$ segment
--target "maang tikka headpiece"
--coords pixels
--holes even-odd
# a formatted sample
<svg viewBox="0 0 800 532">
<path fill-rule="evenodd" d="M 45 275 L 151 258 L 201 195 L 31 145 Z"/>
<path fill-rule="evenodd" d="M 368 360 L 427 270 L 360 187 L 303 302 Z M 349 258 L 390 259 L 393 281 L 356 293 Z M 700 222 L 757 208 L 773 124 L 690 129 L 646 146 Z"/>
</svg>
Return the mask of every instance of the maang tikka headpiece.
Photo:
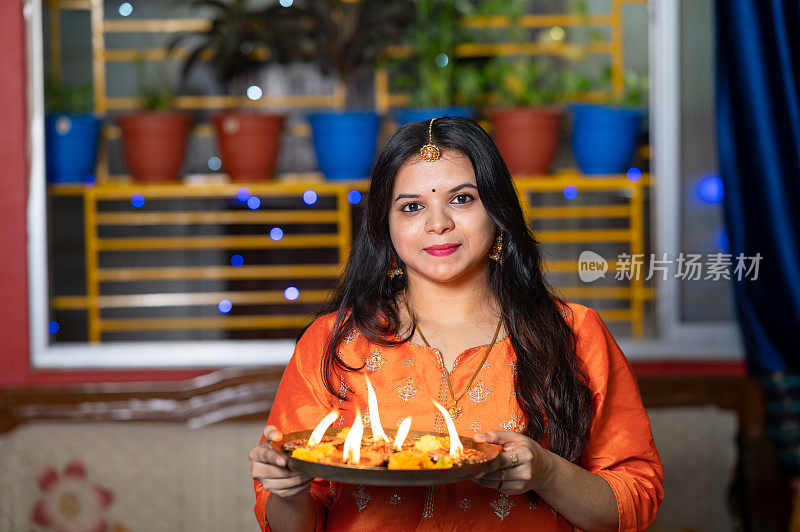
<svg viewBox="0 0 800 532">
<path fill-rule="evenodd" d="M 437 118 L 431 118 L 429 125 L 429 138 L 428 143 L 423 146 L 420 150 L 420 154 L 423 159 L 429 162 L 433 162 L 439 159 L 441 153 L 439 147 L 432 143 L 432 127 L 433 121 Z"/>
</svg>

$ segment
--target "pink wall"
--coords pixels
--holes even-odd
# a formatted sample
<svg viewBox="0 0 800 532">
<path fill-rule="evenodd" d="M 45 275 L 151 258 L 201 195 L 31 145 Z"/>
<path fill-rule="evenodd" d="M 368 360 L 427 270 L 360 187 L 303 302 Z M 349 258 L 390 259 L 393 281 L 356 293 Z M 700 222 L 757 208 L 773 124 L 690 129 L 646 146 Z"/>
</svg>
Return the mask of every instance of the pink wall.
<svg viewBox="0 0 800 532">
<path fill-rule="evenodd" d="M 101 381 L 174 380 L 188 378 L 207 372 L 198 370 L 90 372 L 86 371 L 33 371 L 29 364 L 26 217 L 28 160 L 26 154 L 27 136 L 25 30 L 21 0 L 0 0 L 0 106 L 0 159 L 2 166 L 0 177 L 0 244 L 0 298 L 0 386 L 29 385 Z"/>
</svg>

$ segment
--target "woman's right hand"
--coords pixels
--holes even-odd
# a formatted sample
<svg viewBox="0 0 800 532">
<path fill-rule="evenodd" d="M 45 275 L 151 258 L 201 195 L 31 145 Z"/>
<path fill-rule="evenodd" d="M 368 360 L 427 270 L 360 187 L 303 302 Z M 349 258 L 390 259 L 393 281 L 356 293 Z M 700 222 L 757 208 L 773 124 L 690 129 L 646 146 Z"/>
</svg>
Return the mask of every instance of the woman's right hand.
<svg viewBox="0 0 800 532">
<path fill-rule="evenodd" d="M 269 442 L 282 440 L 283 435 L 275 426 L 269 425 L 264 428 L 263 435 L 266 440 L 251 449 L 248 456 L 251 462 L 251 476 L 260 482 L 270 494 L 283 499 L 291 499 L 308 495 L 313 478 L 303 475 L 288 468 L 286 458 L 273 448 Z"/>
</svg>

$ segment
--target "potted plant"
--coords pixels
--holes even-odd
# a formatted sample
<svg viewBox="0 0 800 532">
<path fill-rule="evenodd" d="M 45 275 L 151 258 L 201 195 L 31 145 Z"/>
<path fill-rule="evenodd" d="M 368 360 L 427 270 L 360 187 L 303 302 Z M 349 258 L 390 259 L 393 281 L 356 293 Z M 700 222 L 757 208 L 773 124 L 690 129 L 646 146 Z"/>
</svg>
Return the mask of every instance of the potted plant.
<svg viewBox="0 0 800 532">
<path fill-rule="evenodd" d="M 213 12 L 210 26 L 189 49 L 181 71 L 182 86 L 186 84 L 189 75 L 201 58 L 207 58 L 213 68 L 216 79 L 221 83 L 229 95 L 240 97 L 245 95 L 251 77 L 263 67 L 266 55 L 275 46 L 269 13 L 250 8 L 248 0 L 235 0 L 227 4 L 216 0 L 194 0 L 188 4 L 196 10 L 208 9 Z M 214 125 L 223 169 L 233 182 L 270 180 L 274 176 L 286 116 L 281 114 L 239 109 L 227 109 L 210 115 Z M 172 54 L 185 39 L 189 38 L 190 34 L 179 34 L 172 39 L 167 47 L 168 54 Z M 268 55 L 266 59 L 275 59 Z"/>
<path fill-rule="evenodd" d="M 296 0 L 288 7 L 272 6 L 264 10 L 262 17 L 267 22 L 274 37 L 273 48 L 281 61 L 303 60 L 315 63 L 324 74 L 335 74 L 346 87 L 346 111 L 314 112 L 308 117 L 312 130 L 312 139 L 319 168 L 328 179 L 345 180 L 366 178 L 376 156 L 380 116 L 372 110 L 371 95 L 365 94 L 360 80 L 370 76 L 385 47 L 400 40 L 413 17 L 413 9 L 409 0 L 362 0 L 355 2 L 336 0 Z"/>
<path fill-rule="evenodd" d="M 472 106 L 477 72 L 477 65 L 470 61 L 459 60 L 455 56 L 456 45 L 466 42 L 468 34 L 463 27 L 463 19 L 474 12 L 472 4 L 457 0 L 412 0 L 415 18 L 409 29 L 409 40 L 414 52 L 410 62 L 403 65 L 411 68 L 396 73 L 395 78 L 398 89 L 410 94 L 411 106 L 397 112 L 397 121 L 401 124 L 414 121 L 424 121 L 441 116 L 460 116 L 474 118 L 476 113 Z"/>
<path fill-rule="evenodd" d="M 143 59 L 140 55 L 136 61 L 138 82 L 137 91 L 141 104 L 141 110 L 120 115 L 116 118 L 122 132 L 123 154 L 128 168 L 135 180 L 143 182 L 167 182 L 177 180 L 186 153 L 187 139 L 192 117 L 188 114 L 171 110 L 173 95 L 171 84 L 164 70 L 160 70 L 154 77 L 150 78 Z"/>
<path fill-rule="evenodd" d="M 101 121 L 91 113 L 92 105 L 91 85 L 87 84 L 76 86 L 64 85 L 50 79 L 46 85 L 46 99 L 48 112 L 46 120 L 46 158 L 47 180 L 52 183 L 93 183 Z"/>
<path fill-rule="evenodd" d="M 625 89 L 621 96 L 613 99 L 607 104 L 580 103 L 569 105 L 573 118 L 572 123 L 571 144 L 576 161 L 583 174 L 618 174 L 627 171 L 637 147 L 642 120 L 645 115 L 642 109 L 647 94 L 648 78 L 631 72 L 624 72 Z"/>
<path fill-rule="evenodd" d="M 563 97 L 561 74 L 554 69 L 550 59 L 509 58 L 499 57 L 490 62 L 486 68 L 487 87 L 491 92 L 494 106 L 487 113 L 493 126 L 493 139 L 513 176 L 548 174 L 553 161 L 558 152 L 563 110 L 560 104 Z"/>
</svg>

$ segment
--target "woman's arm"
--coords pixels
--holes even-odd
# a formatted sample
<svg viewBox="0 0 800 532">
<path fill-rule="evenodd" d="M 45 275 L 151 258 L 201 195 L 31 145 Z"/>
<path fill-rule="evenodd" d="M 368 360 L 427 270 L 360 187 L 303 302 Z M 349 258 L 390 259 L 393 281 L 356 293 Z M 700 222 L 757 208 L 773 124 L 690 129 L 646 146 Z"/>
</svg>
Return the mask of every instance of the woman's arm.
<svg viewBox="0 0 800 532">
<path fill-rule="evenodd" d="M 269 529 L 275 532 L 286 531 L 312 531 L 316 529 L 317 512 L 310 491 L 313 478 L 306 477 L 288 468 L 286 459 L 273 449 L 269 442 L 282 440 L 283 434 L 274 427 L 270 425 L 264 428 L 262 442 L 250 451 L 251 469 L 251 477 L 270 493 L 267 499 L 264 516 Z"/>
<path fill-rule="evenodd" d="M 313 500 L 308 490 L 293 498 L 286 498 L 278 497 L 274 493 L 267 499 L 266 518 L 271 530 L 275 532 L 286 531 L 314 531 L 316 524 L 316 513 Z"/>
<path fill-rule="evenodd" d="M 613 490 L 601 476 L 590 472 L 543 448 L 531 439 L 515 432 L 503 431 L 490 431 L 485 434 L 475 434 L 475 440 L 502 445 L 504 449 L 500 456 L 498 469 L 476 480 L 481 485 L 498 490 L 509 495 L 519 494 L 532 490 L 560 514 L 577 527 L 584 530 L 619 530 L 617 502 Z"/>
</svg>

